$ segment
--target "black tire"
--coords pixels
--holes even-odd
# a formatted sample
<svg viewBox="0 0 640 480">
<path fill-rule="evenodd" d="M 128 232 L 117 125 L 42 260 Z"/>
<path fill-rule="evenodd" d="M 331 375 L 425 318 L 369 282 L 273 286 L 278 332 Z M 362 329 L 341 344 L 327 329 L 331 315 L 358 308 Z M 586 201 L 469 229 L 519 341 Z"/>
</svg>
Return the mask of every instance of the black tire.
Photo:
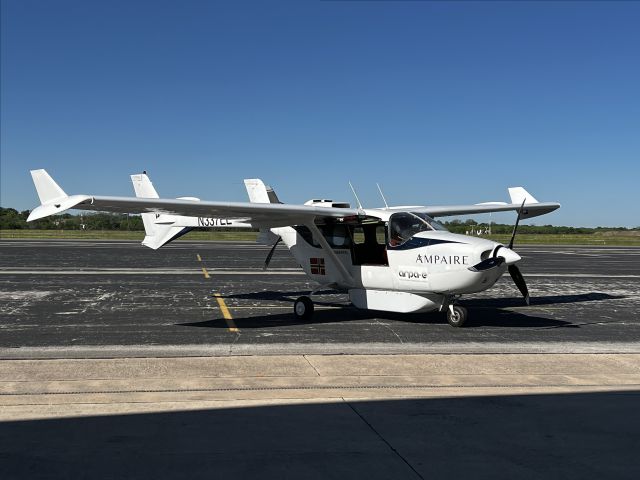
<svg viewBox="0 0 640 480">
<path fill-rule="evenodd" d="M 457 328 L 462 327 L 465 323 L 468 317 L 468 313 L 466 308 L 458 305 L 453 305 L 453 314 L 450 307 L 447 311 L 447 317 L 448 323 L 452 326 Z"/>
<path fill-rule="evenodd" d="M 295 316 L 299 319 L 306 320 L 310 319 L 313 315 L 314 311 L 314 306 L 312 300 L 306 296 L 302 296 L 295 301 L 294 306 L 294 312 Z"/>
</svg>

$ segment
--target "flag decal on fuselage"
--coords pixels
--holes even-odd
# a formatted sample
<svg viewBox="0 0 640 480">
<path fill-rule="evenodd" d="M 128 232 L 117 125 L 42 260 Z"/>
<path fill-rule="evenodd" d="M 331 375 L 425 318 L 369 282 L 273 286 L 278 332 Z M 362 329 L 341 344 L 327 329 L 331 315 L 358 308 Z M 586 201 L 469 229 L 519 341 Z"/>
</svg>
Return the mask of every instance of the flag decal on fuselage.
<svg viewBox="0 0 640 480">
<path fill-rule="evenodd" d="M 325 262 L 324 258 L 310 258 L 310 273 L 316 275 L 326 275 Z"/>
</svg>

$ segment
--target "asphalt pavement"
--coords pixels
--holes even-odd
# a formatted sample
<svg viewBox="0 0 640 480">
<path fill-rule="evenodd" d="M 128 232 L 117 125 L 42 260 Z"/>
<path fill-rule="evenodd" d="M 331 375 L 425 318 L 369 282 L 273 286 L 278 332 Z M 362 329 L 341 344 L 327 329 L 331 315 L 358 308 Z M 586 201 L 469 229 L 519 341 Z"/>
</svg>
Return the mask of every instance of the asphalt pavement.
<svg viewBox="0 0 640 480">
<path fill-rule="evenodd" d="M 634 347 L 640 338 L 640 247 L 516 246 L 523 259 L 520 267 L 531 291 L 531 305 L 527 307 L 508 275 L 488 291 L 463 297 L 462 303 L 468 307 L 470 317 L 466 328 L 451 328 L 442 313 L 399 314 L 358 310 L 351 306 L 346 295 L 328 291 L 316 296 L 316 314 L 310 321 L 298 321 L 292 313 L 294 299 L 311 291 L 317 285 L 307 279 L 284 247 L 278 248 L 267 272 L 261 269 L 269 248 L 249 243 L 205 242 L 176 242 L 156 252 L 130 241 L 44 241 L 4 240 L 0 242 L 0 356 L 16 357 L 28 347 L 88 352 L 94 348 L 139 347 L 141 352 L 169 353 L 182 346 L 182 354 L 192 348 L 194 353 L 336 353 L 462 351 L 486 348 L 495 351 L 550 349 L 555 352 L 573 348 L 591 351 L 593 346 Z"/>
</svg>

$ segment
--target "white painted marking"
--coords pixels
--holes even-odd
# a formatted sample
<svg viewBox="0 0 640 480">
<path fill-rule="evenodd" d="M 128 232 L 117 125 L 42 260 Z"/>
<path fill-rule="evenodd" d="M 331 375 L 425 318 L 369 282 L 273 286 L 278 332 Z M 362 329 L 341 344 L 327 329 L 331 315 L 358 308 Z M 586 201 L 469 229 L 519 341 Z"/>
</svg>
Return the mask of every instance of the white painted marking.
<svg viewBox="0 0 640 480">
<path fill-rule="evenodd" d="M 640 278 L 640 275 L 619 275 L 597 274 L 592 274 L 584 273 L 586 274 L 569 273 L 565 274 L 545 273 L 527 273 L 523 275 L 526 277 L 533 277 L 554 278 L 558 277 L 563 278 L 612 278 L 631 279 Z"/>
<path fill-rule="evenodd" d="M 141 268 L 139 269 L 103 269 L 81 270 L 0 270 L 0 275 L 202 275 L 202 270 L 186 269 L 167 269 L 157 270 Z M 232 275 L 304 275 L 304 272 L 300 270 L 270 270 L 266 271 L 246 270 L 239 270 L 209 269 L 209 274 Z"/>
<path fill-rule="evenodd" d="M 30 300 L 43 298 L 55 292 L 48 291 L 11 291 L 13 292 L 0 291 L 0 299 L 5 301 L 10 300 Z"/>
<path fill-rule="evenodd" d="M 55 269 L 56 270 L 34 269 L 26 270 L 19 267 L 10 267 L 10 269 L 0 269 L 0 275 L 201 275 L 203 271 L 192 269 L 159 269 L 137 268 L 111 268 L 79 270 L 75 270 Z M 225 275 L 304 275 L 304 272 L 298 269 L 272 269 L 265 271 L 249 269 L 243 270 L 221 269 L 208 269 L 209 273 Z M 525 277 L 556 278 L 603 278 L 626 279 L 640 279 L 640 275 L 620 275 L 577 273 L 527 273 Z"/>
</svg>

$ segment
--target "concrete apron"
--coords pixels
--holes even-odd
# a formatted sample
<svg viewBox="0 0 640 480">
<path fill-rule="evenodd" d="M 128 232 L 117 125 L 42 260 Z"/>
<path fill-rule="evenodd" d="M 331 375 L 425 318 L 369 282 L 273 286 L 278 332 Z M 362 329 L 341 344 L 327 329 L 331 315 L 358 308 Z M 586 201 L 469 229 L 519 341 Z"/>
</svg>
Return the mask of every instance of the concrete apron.
<svg viewBox="0 0 640 480">
<path fill-rule="evenodd" d="M 295 355 L 146 358 L 24 360 L 4 360 L 0 362 L 0 421 L 30 420 L 52 418 L 278 405 L 413 398 L 464 397 L 575 393 L 640 390 L 640 354 L 421 354 L 417 355 Z"/>
</svg>

